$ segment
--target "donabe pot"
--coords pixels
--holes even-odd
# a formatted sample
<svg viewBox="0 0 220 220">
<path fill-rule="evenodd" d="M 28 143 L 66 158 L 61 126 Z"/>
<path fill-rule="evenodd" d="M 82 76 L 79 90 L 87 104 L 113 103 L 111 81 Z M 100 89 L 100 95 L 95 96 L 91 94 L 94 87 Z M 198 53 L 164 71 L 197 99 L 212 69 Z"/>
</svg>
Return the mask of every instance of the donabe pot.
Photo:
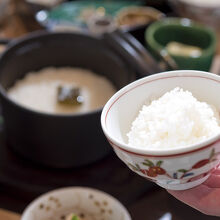
<svg viewBox="0 0 220 220">
<path fill-rule="evenodd" d="M 117 89 L 121 88 L 130 82 L 135 79 L 135 73 L 130 71 L 124 61 L 115 53 L 101 40 L 84 34 L 68 33 L 36 33 L 25 38 L 12 42 L 0 59 L 0 97 L 6 135 L 8 144 L 19 154 L 32 161 L 40 164 L 53 167 L 62 168 L 77 166 L 88 164 L 102 158 L 109 153 L 110 149 L 109 145 L 106 141 L 102 132 L 100 122 L 101 109 L 83 114 L 62 115 L 48 114 L 34 111 L 15 103 L 8 98 L 7 91 L 17 80 L 23 78 L 29 71 L 37 71 L 43 68 L 52 66 L 59 67 L 67 66 L 85 68 L 104 76 L 112 82 Z"/>
</svg>

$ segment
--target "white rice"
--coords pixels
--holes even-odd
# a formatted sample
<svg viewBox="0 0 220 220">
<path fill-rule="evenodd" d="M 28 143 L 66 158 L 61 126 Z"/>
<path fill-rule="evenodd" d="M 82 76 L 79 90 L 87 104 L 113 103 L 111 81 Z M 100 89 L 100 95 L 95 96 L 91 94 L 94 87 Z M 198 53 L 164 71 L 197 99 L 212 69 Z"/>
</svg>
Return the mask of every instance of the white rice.
<svg viewBox="0 0 220 220">
<path fill-rule="evenodd" d="M 218 112 L 214 107 L 204 102 L 201 102 L 194 98 L 191 92 L 182 89 L 177 87 L 171 91 L 166 93 L 159 99 L 154 101 L 148 106 L 144 105 L 138 116 L 132 124 L 130 132 L 127 134 L 128 138 L 128 143 L 131 147 L 146 149 L 164 149 L 180 147 L 191 145 L 200 142 L 220 133 L 220 121 Z"/>
</svg>

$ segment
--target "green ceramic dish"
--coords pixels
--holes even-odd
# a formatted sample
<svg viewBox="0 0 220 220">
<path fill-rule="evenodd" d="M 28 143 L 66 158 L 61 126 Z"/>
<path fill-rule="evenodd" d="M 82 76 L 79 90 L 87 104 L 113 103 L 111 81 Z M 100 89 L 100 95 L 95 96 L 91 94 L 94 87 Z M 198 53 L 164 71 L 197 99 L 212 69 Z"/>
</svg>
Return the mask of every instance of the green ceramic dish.
<svg viewBox="0 0 220 220">
<path fill-rule="evenodd" d="M 161 51 L 166 48 L 166 46 L 169 42 L 176 41 L 185 44 L 196 46 L 202 48 L 202 52 L 201 56 L 197 57 L 192 57 L 180 55 L 171 55 L 178 65 L 179 69 L 187 69 L 209 71 L 211 66 L 211 65 L 216 48 L 216 36 L 214 32 L 210 29 L 194 22 L 188 19 L 182 18 L 184 19 L 172 18 L 168 18 L 158 21 L 149 26 L 145 33 L 145 37 L 147 45 L 154 55 L 158 58 L 157 54 Z"/>
<path fill-rule="evenodd" d="M 39 12 L 36 16 L 37 21 L 42 25 L 48 27 L 46 28 L 51 28 L 51 26 L 59 24 L 60 25 L 72 25 L 84 28 L 85 26 L 86 28 L 86 13 L 88 17 L 88 14 L 93 10 L 100 9 L 104 9 L 104 13 L 113 17 L 117 16 L 116 15 L 122 8 L 132 6 L 140 6 L 143 4 L 141 0 L 134 1 L 130 0 L 101 0 L 103 1 L 97 0 L 79 0 L 75 1 L 71 1 L 63 3 L 52 9 L 47 11 Z M 43 12 L 43 17 L 42 15 Z"/>
</svg>

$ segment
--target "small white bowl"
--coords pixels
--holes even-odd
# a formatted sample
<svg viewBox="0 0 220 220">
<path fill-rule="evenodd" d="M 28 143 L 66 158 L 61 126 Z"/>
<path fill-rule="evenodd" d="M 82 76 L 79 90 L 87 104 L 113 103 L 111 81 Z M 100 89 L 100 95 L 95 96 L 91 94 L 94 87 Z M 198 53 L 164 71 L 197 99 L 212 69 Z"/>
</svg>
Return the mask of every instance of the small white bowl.
<svg viewBox="0 0 220 220">
<path fill-rule="evenodd" d="M 65 0 L 26 0 L 26 2 L 32 4 L 39 5 L 47 7 L 54 7 L 60 3 L 64 1 Z"/>
<path fill-rule="evenodd" d="M 52 191 L 45 194 L 41 196 L 35 200 L 27 207 L 22 215 L 21 220 L 41 220 L 50 219 L 57 220 L 64 219 L 69 214 L 74 213 L 79 215 L 83 213 L 84 217 L 83 220 L 88 214 L 95 216 L 94 220 L 132 220 L 128 212 L 124 206 L 117 200 L 111 196 L 103 192 L 94 189 L 81 187 L 70 187 L 68 188 L 63 188 Z"/>
<path fill-rule="evenodd" d="M 162 73 L 143 78 L 132 83 L 123 88 L 119 91 L 108 101 L 103 110 L 101 118 L 102 128 L 109 142 L 112 146 L 118 157 L 133 171 L 167 189 L 178 190 L 185 190 L 197 186 L 206 180 L 219 163 L 220 143 L 220 134 L 194 145 L 186 147 L 174 148 L 163 150 L 153 150 L 139 149 L 128 146 L 127 134 L 130 129 L 132 122 L 136 117 L 143 104 L 158 98 L 167 92 L 177 87 L 181 87 L 185 90 L 190 90 L 198 100 L 206 102 L 213 105 L 220 111 L 220 77 L 210 73 L 198 71 L 174 71 Z"/>
<path fill-rule="evenodd" d="M 183 17 L 186 17 L 205 24 L 213 26 L 215 28 L 219 29 L 220 9 L 220 1 L 199 0 L 195 1 L 189 0 L 169 0 L 170 3 L 176 13 Z"/>
</svg>

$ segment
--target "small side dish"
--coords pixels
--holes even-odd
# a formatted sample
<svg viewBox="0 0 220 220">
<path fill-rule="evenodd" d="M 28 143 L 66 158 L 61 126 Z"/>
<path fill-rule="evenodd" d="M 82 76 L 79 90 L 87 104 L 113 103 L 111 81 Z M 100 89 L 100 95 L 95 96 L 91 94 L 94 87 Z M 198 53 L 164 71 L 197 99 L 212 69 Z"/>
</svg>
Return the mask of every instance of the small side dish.
<svg viewBox="0 0 220 220">
<path fill-rule="evenodd" d="M 143 1 L 134 1 L 126 0 L 108 1 L 92 0 L 94 1 L 88 0 L 81 1 L 67 1 L 57 6 L 48 11 L 42 17 L 40 12 L 39 16 L 36 16 L 38 22 L 39 22 L 44 26 L 48 27 L 50 29 L 57 25 L 57 24 L 66 26 L 67 24 L 73 26 L 87 29 L 87 24 L 92 17 L 97 17 L 108 16 L 115 17 L 118 11 L 122 9 L 127 7 L 132 6 L 142 5 Z M 38 0 L 31 0 L 36 1 Z"/>
<path fill-rule="evenodd" d="M 125 28 L 133 28 L 138 26 L 150 24 L 148 23 L 158 20 L 164 16 L 161 12 L 157 10 L 150 7 L 148 7 L 138 6 L 134 7 L 130 6 L 132 7 L 127 7 L 121 10 L 117 13 L 116 20 L 118 26 Z"/>
<path fill-rule="evenodd" d="M 184 18 L 167 18 L 159 21 L 155 22 L 149 26 L 146 30 L 145 35 L 146 42 L 149 49 L 152 52 L 156 59 L 160 59 L 159 58 L 158 54 L 161 54 L 161 52 L 166 50 L 173 59 L 177 65 L 178 69 L 201 70 L 205 71 L 209 71 L 212 64 L 213 58 L 215 54 L 216 46 L 216 35 L 214 31 L 210 28 L 195 22 L 192 20 Z"/>
<path fill-rule="evenodd" d="M 59 189 L 45 194 L 38 198 L 29 205 L 24 212 L 20 220 L 114 220 L 132 220 L 129 214 L 125 208 L 121 203 L 111 196 L 103 192 L 94 189 L 79 187 L 71 187 L 67 188 Z"/>
</svg>

